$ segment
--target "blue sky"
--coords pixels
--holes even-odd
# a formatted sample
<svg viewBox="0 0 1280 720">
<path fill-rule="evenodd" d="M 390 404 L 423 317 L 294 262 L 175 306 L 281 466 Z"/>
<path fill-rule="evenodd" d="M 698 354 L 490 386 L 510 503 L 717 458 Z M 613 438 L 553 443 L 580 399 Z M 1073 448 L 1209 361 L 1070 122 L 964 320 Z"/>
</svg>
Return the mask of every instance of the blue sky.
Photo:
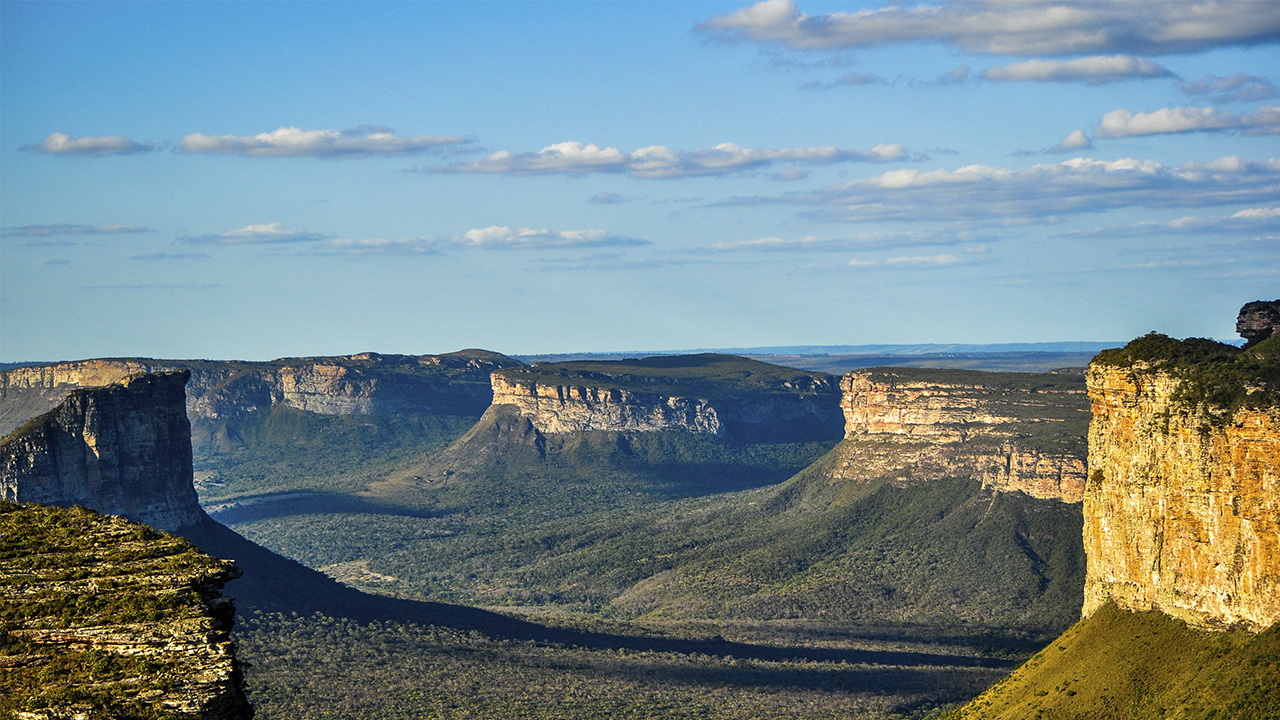
<svg viewBox="0 0 1280 720">
<path fill-rule="evenodd" d="M 941 2 L 901 5 L 771 1 L 767 2 L 377 3 L 0 3 L 0 361 L 131 355 L 257 359 L 366 351 L 424 353 L 478 346 L 510 353 L 881 343 L 1124 340 L 1153 329 L 1177 336 L 1234 337 L 1234 312 L 1247 300 L 1280 297 L 1280 4 L 1265 2 Z"/>
</svg>

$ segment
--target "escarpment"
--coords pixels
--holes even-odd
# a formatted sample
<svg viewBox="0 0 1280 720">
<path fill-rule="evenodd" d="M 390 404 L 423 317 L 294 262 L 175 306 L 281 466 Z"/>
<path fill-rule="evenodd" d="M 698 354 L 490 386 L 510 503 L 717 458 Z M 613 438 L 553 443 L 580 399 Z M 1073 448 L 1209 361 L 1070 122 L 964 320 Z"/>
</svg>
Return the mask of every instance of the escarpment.
<svg viewBox="0 0 1280 720">
<path fill-rule="evenodd" d="M 792 442 L 839 437 L 838 391 L 834 380 L 822 373 L 808 373 L 731 356 L 698 355 L 647 358 L 640 360 L 560 363 L 500 370 L 492 373 L 493 407 L 512 407 L 542 433 L 570 433 L 587 431 L 650 432 L 673 430 L 745 441 Z"/>
<path fill-rule="evenodd" d="M 1101 355 L 1091 366 L 1087 377 L 1094 418 L 1089 431 L 1089 481 L 1085 496 L 1085 545 L 1088 558 L 1084 613 L 1087 617 L 1110 600 L 1131 611 L 1158 610 L 1199 627 L 1262 630 L 1280 618 L 1280 420 L 1276 337 L 1244 352 L 1208 341 L 1178 341 L 1154 335 L 1133 342 L 1122 352 Z"/>
<path fill-rule="evenodd" d="M 125 520 L 78 507 L 71 510 L 0 502 L 0 687 L 0 715 L 32 720 L 79 717 L 188 717 L 203 720 L 246 720 L 254 715 L 245 695 L 243 679 L 230 635 L 235 608 L 219 590 L 241 573 L 233 563 L 204 555 L 184 540 Z"/>
<path fill-rule="evenodd" d="M 185 410 L 185 386 L 190 373 L 181 371 L 159 375 L 147 374 L 128 377 L 108 387 L 72 390 L 57 408 L 37 418 L 5 437 L 0 447 L 0 500 L 63 506 L 82 505 L 171 531 L 198 523 L 204 516 L 192 483 L 192 457 L 189 422 Z"/>
<path fill-rule="evenodd" d="M 186 407 L 193 426 L 204 430 L 228 419 L 281 406 L 322 414 L 337 415 L 353 414 L 380 415 L 419 413 L 480 416 L 491 401 L 489 375 L 495 369 L 518 366 L 521 362 L 494 352 L 466 350 L 455 353 L 417 356 L 364 353 L 348 356 L 312 358 L 289 358 L 268 362 L 185 360 L 103 359 L 20 368 L 0 373 L 0 433 L 7 433 L 27 420 L 54 407 L 75 388 L 109 385 L 135 374 L 187 370 L 191 373 Z"/>
<path fill-rule="evenodd" d="M 969 476 L 980 478 L 984 486 L 997 491 L 1020 491 L 1037 498 L 1080 502 L 1085 484 L 1084 436 L 1088 420 L 1084 384 L 1078 375 L 991 373 L 972 371 L 896 368 L 851 371 L 841 381 L 846 440 L 837 448 L 832 470 L 833 480 L 890 477 L 905 483 Z"/>
</svg>

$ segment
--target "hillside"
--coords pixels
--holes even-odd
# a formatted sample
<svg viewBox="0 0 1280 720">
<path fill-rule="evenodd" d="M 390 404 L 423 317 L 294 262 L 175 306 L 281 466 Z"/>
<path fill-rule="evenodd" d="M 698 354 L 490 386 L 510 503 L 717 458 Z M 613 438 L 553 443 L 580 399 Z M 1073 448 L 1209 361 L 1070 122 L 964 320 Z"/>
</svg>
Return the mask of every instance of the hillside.
<svg viewBox="0 0 1280 720">
<path fill-rule="evenodd" d="M 229 636 L 235 608 L 218 590 L 241 573 L 233 564 L 201 553 L 181 538 L 83 508 L 68 510 L 0 502 L 0 693 L 0 715 L 42 719 L 73 717 L 106 718 L 236 720 L 254 717 L 244 695 L 242 671 Z"/>
</svg>

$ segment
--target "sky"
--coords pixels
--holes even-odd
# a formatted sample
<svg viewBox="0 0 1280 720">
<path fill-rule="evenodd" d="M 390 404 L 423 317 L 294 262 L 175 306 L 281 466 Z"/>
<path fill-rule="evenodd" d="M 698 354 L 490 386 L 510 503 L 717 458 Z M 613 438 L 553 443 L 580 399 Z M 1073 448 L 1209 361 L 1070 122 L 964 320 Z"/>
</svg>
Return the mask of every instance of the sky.
<svg viewBox="0 0 1280 720">
<path fill-rule="evenodd" d="M 1280 296 L 1280 2 L 950 0 L 894 5 L 877 2 L 353 2 L 30 3 L 0 2 L 0 362 L 115 356 L 240 359 L 375 352 L 424 354 L 476 347 L 514 354 L 801 345 L 1122 341 L 1150 331 L 1230 340 L 1241 304 Z"/>
</svg>

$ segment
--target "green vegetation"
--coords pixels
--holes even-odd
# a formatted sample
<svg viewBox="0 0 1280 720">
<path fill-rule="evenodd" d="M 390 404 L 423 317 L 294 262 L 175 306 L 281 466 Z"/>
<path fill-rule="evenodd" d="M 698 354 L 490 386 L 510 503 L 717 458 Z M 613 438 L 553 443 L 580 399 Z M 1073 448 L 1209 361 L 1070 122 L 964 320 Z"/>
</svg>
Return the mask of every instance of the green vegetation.
<svg viewBox="0 0 1280 720">
<path fill-rule="evenodd" d="M 561 642 L 515 640 L 437 625 L 419 625 L 390 621 L 363 623 L 321 615 L 254 614 L 244 621 L 240 654 L 252 663 L 247 680 L 259 720 L 378 717 L 388 719 L 452 718 L 577 720 L 626 718 L 687 719 L 864 718 L 868 720 L 923 718 L 974 695 L 1005 672 L 1006 661 L 976 656 L 964 646 L 921 642 L 889 629 L 866 629 L 864 634 L 817 626 L 770 627 L 717 624 L 589 625 L 608 634 L 583 636 Z M 571 627 L 583 621 L 563 619 Z"/>
<path fill-rule="evenodd" d="M 198 552 L 185 540 L 82 508 L 67 510 L 0 502 L 0 703 L 0 716 L 8 717 L 19 711 L 66 712 L 70 707 L 92 719 L 156 720 L 181 717 L 160 703 L 169 691 L 182 688 L 190 667 L 182 658 L 169 652 L 140 655 L 116 654 L 86 641 L 71 644 L 48 636 L 75 635 L 79 628 L 93 628 L 93 637 L 110 637 L 113 633 L 137 642 L 136 625 L 162 625 L 207 621 L 192 583 L 226 571 L 222 562 Z"/>
<path fill-rule="evenodd" d="M 1158 333 L 1150 333 L 1130 342 L 1123 348 L 1101 352 L 1094 360 L 1101 365 L 1126 368 L 1135 367 L 1143 372 L 1158 371 L 1171 373 L 1181 381 L 1175 397 L 1188 410 L 1202 408 L 1207 411 L 1210 421 L 1219 424 L 1229 421 L 1240 408 L 1265 409 L 1280 406 L 1280 336 L 1273 336 L 1244 350 L 1233 346 L 1201 338 L 1190 338 L 1180 341 Z"/>
<path fill-rule="evenodd" d="M 809 372 L 730 355 L 706 353 L 695 355 L 660 356 L 612 361 L 584 361 L 535 364 L 529 367 L 504 369 L 498 373 L 512 382 L 532 382 L 542 385 L 564 385 L 627 390 L 668 396 L 714 398 L 768 394 L 837 393 L 836 378 L 820 372 Z"/>
<path fill-rule="evenodd" d="M 1155 720 L 1165 718 L 1236 720 L 1276 720 L 1280 713 L 1280 625 L 1256 635 L 1245 632 L 1216 633 L 1196 630 L 1159 612 L 1130 613 L 1109 604 L 1062 635 L 1013 674 L 949 717 L 953 720 L 1024 720 L 1038 717 L 1047 720 Z"/>
</svg>

